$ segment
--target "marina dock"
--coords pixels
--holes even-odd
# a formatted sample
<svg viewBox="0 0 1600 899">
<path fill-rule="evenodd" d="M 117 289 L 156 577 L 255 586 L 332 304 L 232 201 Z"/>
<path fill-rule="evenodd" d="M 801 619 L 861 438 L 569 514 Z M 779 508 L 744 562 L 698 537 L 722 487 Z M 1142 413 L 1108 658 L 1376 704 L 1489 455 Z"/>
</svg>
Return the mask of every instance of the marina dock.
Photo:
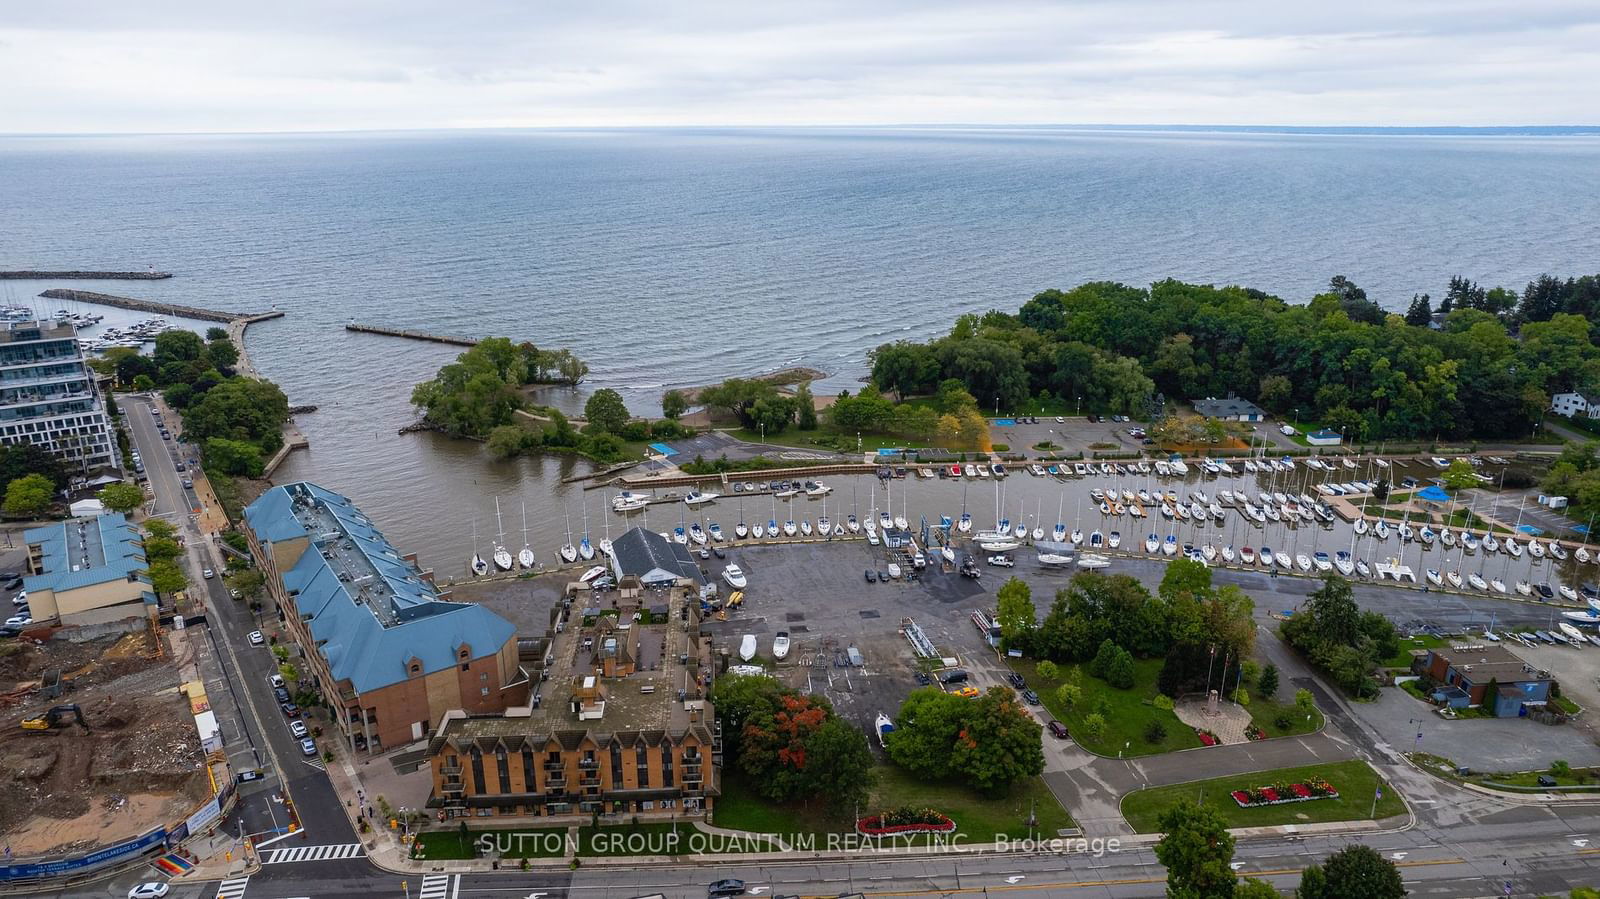
<svg viewBox="0 0 1600 899">
<path fill-rule="evenodd" d="M 56 271 L 13 270 L 0 272 L 0 280 L 160 280 L 173 278 L 172 273 L 153 271 L 86 271 L 82 270 Z"/>
<path fill-rule="evenodd" d="M 477 346 L 478 339 L 435 334 L 420 331 L 388 328 L 351 322 L 345 326 L 348 331 L 380 335 L 429 342 L 468 347 Z"/>
<path fill-rule="evenodd" d="M 225 323 L 246 319 L 253 322 L 283 316 L 283 312 L 275 310 L 253 313 L 224 311 L 146 300 L 72 289 L 52 288 L 38 294 L 44 298 L 108 306 L 169 316 Z"/>
</svg>

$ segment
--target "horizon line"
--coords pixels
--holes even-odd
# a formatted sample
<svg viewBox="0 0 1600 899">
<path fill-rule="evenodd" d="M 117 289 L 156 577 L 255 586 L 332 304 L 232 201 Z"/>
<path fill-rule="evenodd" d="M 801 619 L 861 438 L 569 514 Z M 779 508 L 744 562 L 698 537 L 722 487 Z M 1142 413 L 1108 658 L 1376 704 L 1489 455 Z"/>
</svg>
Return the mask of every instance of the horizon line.
<svg viewBox="0 0 1600 899">
<path fill-rule="evenodd" d="M 1042 131 L 1051 130 L 1090 131 L 1264 133 L 1347 135 L 1455 135 L 1558 136 L 1600 134 L 1600 124 L 1398 125 L 1192 124 L 1166 123 L 1123 124 L 1103 123 L 925 123 L 920 122 L 863 124 L 647 124 L 619 125 L 569 124 L 543 125 L 511 125 L 253 130 L 81 131 L 0 131 L 0 138 L 52 138 L 208 136 L 267 136 L 397 134 L 496 132 L 619 131 L 743 131 L 772 130 L 837 131 L 852 130 L 962 130 L 989 131 L 1014 130 Z"/>
</svg>

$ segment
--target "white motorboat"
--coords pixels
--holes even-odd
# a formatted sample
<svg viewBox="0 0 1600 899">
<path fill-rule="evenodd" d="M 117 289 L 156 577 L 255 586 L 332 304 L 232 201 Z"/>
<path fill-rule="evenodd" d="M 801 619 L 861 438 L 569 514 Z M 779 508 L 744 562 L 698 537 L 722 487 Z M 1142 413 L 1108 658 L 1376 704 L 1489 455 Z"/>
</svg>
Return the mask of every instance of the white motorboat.
<svg viewBox="0 0 1600 899">
<path fill-rule="evenodd" d="M 1353 573 L 1354 565 L 1349 552 L 1345 551 L 1338 551 L 1335 555 L 1333 564 L 1343 576 L 1348 577 Z"/>
<path fill-rule="evenodd" d="M 717 522 L 710 522 L 707 529 L 709 536 L 712 541 L 720 542 L 724 540 L 724 534 L 720 526 Z"/>
<path fill-rule="evenodd" d="M 774 659 L 780 661 L 786 658 L 790 648 L 790 638 L 787 631 L 778 631 L 773 642 L 772 652 Z"/>
<path fill-rule="evenodd" d="M 1230 564 L 1236 560 L 1237 554 L 1233 546 L 1229 544 L 1223 546 L 1219 552 L 1224 562 Z"/>
<path fill-rule="evenodd" d="M 1558 584 L 1558 593 L 1562 598 L 1571 602 L 1578 602 L 1578 593 L 1571 586 L 1564 584 Z"/>
<path fill-rule="evenodd" d="M 813 497 L 824 496 L 832 491 L 832 488 L 820 482 L 808 482 L 805 487 L 805 491 L 808 496 Z"/>
<path fill-rule="evenodd" d="M 712 502 L 719 498 L 720 494 L 708 492 L 692 491 L 684 498 L 685 504 L 691 507 L 694 507 Z"/>
<path fill-rule="evenodd" d="M 1078 567 L 1087 570 L 1097 570 L 1109 567 L 1110 561 L 1106 556 L 1094 554 L 1086 553 L 1079 556 L 1077 563 Z"/>
<path fill-rule="evenodd" d="M 1109 532 L 1107 540 L 1109 548 L 1115 549 L 1120 547 L 1121 539 L 1120 531 L 1114 530 Z"/>
<path fill-rule="evenodd" d="M 1176 536 L 1169 534 L 1165 539 L 1162 546 L 1162 551 L 1164 555 L 1171 557 L 1177 555 L 1178 545 Z"/>
<path fill-rule="evenodd" d="M 945 545 L 940 548 L 940 553 L 941 557 L 945 563 L 952 564 L 956 563 L 956 554 L 951 546 Z"/>
<path fill-rule="evenodd" d="M 790 483 L 786 483 L 774 493 L 775 498 L 790 499 L 800 493 L 800 488 Z"/>
<path fill-rule="evenodd" d="M 740 659 L 747 662 L 754 658 L 757 652 L 757 637 L 753 634 L 746 634 L 742 637 L 738 652 Z"/>
<path fill-rule="evenodd" d="M 1586 646 L 1588 642 L 1584 634 L 1573 625 L 1565 621 L 1556 623 L 1562 635 L 1566 636 L 1568 640 L 1576 646 Z"/>
<path fill-rule="evenodd" d="M 606 566 L 595 566 L 588 569 L 580 576 L 579 581 L 583 583 L 589 583 L 605 574 L 608 570 Z"/>
<path fill-rule="evenodd" d="M 1376 466 L 1380 468 L 1389 468 L 1390 464 L 1388 461 L 1382 458 L 1374 458 L 1373 461 Z"/>
<path fill-rule="evenodd" d="M 650 503 L 650 498 L 645 495 L 632 493 L 628 491 L 622 491 L 618 496 L 612 499 L 612 507 L 615 512 L 625 514 L 645 509 Z"/>
<path fill-rule="evenodd" d="M 1492 591 L 1497 593 L 1504 594 L 1508 593 L 1507 587 L 1504 581 L 1496 576 L 1489 579 L 1489 586 Z"/>
<path fill-rule="evenodd" d="M 1533 591 L 1532 585 L 1527 580 L 1518 580 L 1515 585 L 1515 589 L 1517 593 L 1523 596 L 1531 596 Z"/>
<path fill-rule="evenodd" d="M 1318 551 L 1312 555 L 1312 561 L 1314 565 L 1319 572 L 1327 572 L 1332 570 L 1332 561 L 1326 552 Z"/>
<path fill-rule="evenodd" d="M 1161 542 L 1160 538 L 1157 534 L 1152 533 L 1147 536 L 1144 546 L 1147 553 L 1155 554 L 1160 550 Z"/>
<path fill-rule="evenodd" d="M 1307 572 L 1312 571 L 1313 563 L 1310 557 L 1303 553 L 1298 553 L 1295 557 L 1296 565 L 1303 571 Z"/>
<path fill-rule="evenodd" d="M 694 522 L 689 525 L 688 534 L 689 538 L 697 545 L 705 545 L 708 539 L 706 532 L 698 522 Z"/>
<path fill-rule="evenodd" d="M 1363 559 L 1358 559 L 1355 563 L 1355 567 L 1360 578 L 1371 578 L 1371 570 L 1367 562 Z"/>
<path fill-rule="evenodd" d="M 1292 570 L 1294 566 L 1294 560 L 1289 553 L 1282 551 L 1278 551 L 1273 554 L 1274 562 L 1281 568 L 1288 570 Z M 1307 559 L 1307 565 L 1309 569 L 1309 559 Z"/>
<path fill-rule="evenodd" d="M 1104 543 L 1104 537 L 1101 531 L 1095 530 L 1089 535 L 1089 546 L 1093 549 L 1098 549 L 1102 547 Z"/>
</svg>

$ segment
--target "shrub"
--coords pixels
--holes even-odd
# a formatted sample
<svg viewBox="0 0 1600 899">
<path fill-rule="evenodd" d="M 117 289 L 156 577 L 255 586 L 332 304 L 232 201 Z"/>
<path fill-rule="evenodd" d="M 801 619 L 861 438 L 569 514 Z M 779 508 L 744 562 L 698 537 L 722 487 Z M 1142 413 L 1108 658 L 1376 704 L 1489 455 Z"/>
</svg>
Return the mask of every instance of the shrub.
<svg viewBox="0 0 1600 899">
<path fill-rule="evenodd" d="M 1117 656 L 1118 646 L 1108 638 L 1103 640 L 1089 666 L 1089 674 L 1105 679 L 1110 666 Z"/>
<path fill-rule="evenodd" d="M 1256 684 L 1262 670 L 1260 666 L 1252 660 L 1245 660 L 1240 667 L 1240 683 Z"/>
<path fill-rule="evenodd" d="M 1143 735 L 1146 742 L 1152 744 L 1158 744 L 1162 742 L 1167 735 L 1167 730 L 1164 724 L 1159 720 L 1151 720 L 1146 728 Z"/>
<path fill-rule="evenodd" d="M 998 443 L 992 444 L 992 450 L 997 453 L 1010 451 L 1009 445 Z"/>
<path fill-rule="evenodd" d="M 1270 663 L 1263 668 L 1257 681 L 1257 690 L 1259 695 L 1266 699 L 1271 699 L 1277 691 L 1279 684 L 1279 671 L 1274 664 Z"/>
<path fill-rule="evenodd" d="M 1562 760 L 1557 760 L 1552 762 L 1549 768 L 1550 774 L 1557 777 L 1563 777 L 1571 774 L 1571 767 L 1568 761 Z"/>
<path fill-rule="evenodd" d="M 1081 687 L 1075 684 L 1068 683 L 1060 686 L 1055 694 L 1058 701 L 1065 709 L 1071 710 L 1081 699 Z"/>
<path fill-rule="evenodd" d="M 1170 697 L 1163 694 L 1157 694 L 1151 702 L 1156 708 L 1169 711 L 1173 710 L 1175 705 L 1174 700 Z"/>
<path fill-rule="evenodd" d="M 1250 702 L 1250 697 L 1248 692 L 1244 687 L 1239 687 L 1234 692 L 1232 697 L 1234 702 L 1243 707 L 1247 707 Z"/>
<path fill-rule="evenodd" d="M 1080 728 L 1091 741 L 1097 741 L 1103 738 L 1106 726 L 1105 717 L 1098 713 L 1092 713 L 1085 718 Z"/>
<path fill-rule="evenodd" d="M 1288 730 L 1293 726 L 1294 720 L 1288 712 L 1284 711 L 1278 713 L 1274 720 L 1275 726 L 1282 730 Z"/>
<path fill-rule="evenodd" d="M 1108 667 L 1105 678 L 1110 685 L 1119 689 L 1129 689 L 1135 684 L 1135 670 L 1131 654 L 1121 648 Z"/>
<path fill-rule="evenodd" d="M 1047 660 L 1038 663 L 1036 670 L 1039 676 L 1046 680 L 1057 680 L 1060 676 L 1060 669 L 1054 662 Z"/>
</svg>

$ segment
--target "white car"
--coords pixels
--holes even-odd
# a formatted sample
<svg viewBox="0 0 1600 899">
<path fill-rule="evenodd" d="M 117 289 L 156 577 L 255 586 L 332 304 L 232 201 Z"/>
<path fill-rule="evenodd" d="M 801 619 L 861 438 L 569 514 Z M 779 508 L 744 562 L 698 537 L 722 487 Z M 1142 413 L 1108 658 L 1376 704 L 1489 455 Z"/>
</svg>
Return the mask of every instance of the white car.
<svg viewBox="0 0 1600 899">
<path fill-rule="evenodd" d="M 1056 423 L 1064 423 L 1064 416 L 1057 416 L 1055 419 Z"/>
<path fill-rule="evenodd" d="M 12 600 L 13 606 L 20 607 L 27 605 L 27 590 L 21 590 Z"/>
<path fill-rule="evenodd" d="M 251 645 L 256 646 L 264 645 L 265 641 L 263 634 L 259 631 L 253 631 L 247 636 Z"/>
<path fill-rule="evenodd" d="M 132 887 L 127 894 L 130 899 L 160 899 L 168 894 L 170 888 L 168 884 L 160 882 L 145 882 Z"/>
<path fill-rule="evenodd" d="M 214 577 L 214 573 L 213 570 L 209 568 L 205 568 L 202 573 L 204 579 L 210 579 Z"/>
<path fill-rule="evenodd" d="M 290 722 L 289 728 L 293 737 L 303 739 L 308 737 L 308 731 L 305 724 L 301 721 L 295 720 Z"/>
<path fill-rule="evenodd" d="M 1014 561 L 1006 555 L 996 554 L 988 557 L 988 564 L 992 566 L 1007 567 L 1014 567 Z"/>
<path fill-rule="evenodd" d="M 18 615 L 8 618 L 3 625 L 9 627 L 14 626 L 20 627 L 30 625 L 34 622 L 31 616 L 23 615 Z"/>
<path fill-rule="evenodd" d="M 273 674 L 269 676 L 269 685 L 273 688 L 283 688 L 285 685 L 284 679 L 278 674 Z"/>
<path fill-rule="evenodd" d="M 313 739 L 307 738 L 300 741 L 300 748 L 304 756 L 314 756 L 318 753 Z"/>
</svg>

